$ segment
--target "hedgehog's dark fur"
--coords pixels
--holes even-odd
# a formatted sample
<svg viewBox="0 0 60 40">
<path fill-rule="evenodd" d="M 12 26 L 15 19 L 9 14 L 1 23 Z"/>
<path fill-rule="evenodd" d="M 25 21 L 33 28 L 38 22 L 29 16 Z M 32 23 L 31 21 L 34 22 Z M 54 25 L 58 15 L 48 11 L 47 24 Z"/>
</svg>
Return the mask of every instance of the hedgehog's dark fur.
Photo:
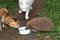
<svg viewBox="0 0 60 40">
<path fill-rule="evenodd" d="M 28 22 L 26 25 L 27 28 L 31 28 L 41 31 L 49 31 L 51 29 L 52 25 L 53 24 L 51 19 L 43 17 L 39 17 L 41 18 L 35 18 Z"/>
</svg>

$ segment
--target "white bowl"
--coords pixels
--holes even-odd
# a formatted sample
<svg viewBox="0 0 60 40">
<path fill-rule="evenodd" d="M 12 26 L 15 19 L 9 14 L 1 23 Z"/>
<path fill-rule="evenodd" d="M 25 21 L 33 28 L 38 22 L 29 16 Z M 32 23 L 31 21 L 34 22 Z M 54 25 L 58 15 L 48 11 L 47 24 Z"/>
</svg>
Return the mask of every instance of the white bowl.
<svg viewBox="0 0 60 40">
<path fill-rule="evenodd" d="M 25 30 L 26 27 L 20 27 L 19 29 L 18 27 L 19 33 L 20 34 L 24 34 L 22 35 L 30 34 L 31 30 L 30 32 L 30 29 Z"/>
</svg>

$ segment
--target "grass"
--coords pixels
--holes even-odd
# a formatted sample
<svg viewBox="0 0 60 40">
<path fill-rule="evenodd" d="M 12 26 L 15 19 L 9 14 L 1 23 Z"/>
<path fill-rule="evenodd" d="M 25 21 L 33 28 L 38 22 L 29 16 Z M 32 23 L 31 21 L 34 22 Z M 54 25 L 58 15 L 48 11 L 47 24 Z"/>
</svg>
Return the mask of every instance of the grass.
<svg viewBox="0 0 60 40">
<path fill-rule="evenodd" d="M 10 10 L 16 8 L 18 3 L 18 0 L 0 0 L 0 6 L 6 8 Z"/>
<path fill-rule="evenodd" d="M 44 12 L 40 13 L 42 14 L 37 14 L 40 16 L 47 17 L 51 18 L 54 24 L 52 28 L 49 33 L 51 35 L 55 37 L 55 40 L 60 40 L 60 0 L 44 0 L 44 6 L 45 4 Z"/>
<path fill-rule="evenodd" d="M 49 33 L 49 35 L 51 35 L 55 37 L 55 40 L 60 40 L 60 0 L 44 0 L 44 6 L 45 4 L 44 12 L 42 12 L 39 14 L 38 15 L 40 16 L 47 17 L 51 18 L 54 24 L 52 28 Z M 18 0 L 5 0 L 7 1 L 3 0 L 0 0 L 0 6 L 4 7 L 10 10 L 16 7 L 18 3 Z M 37 36 L 41 36 L 40 32 L 39 34 L 38 32 Z"/>
</svg>

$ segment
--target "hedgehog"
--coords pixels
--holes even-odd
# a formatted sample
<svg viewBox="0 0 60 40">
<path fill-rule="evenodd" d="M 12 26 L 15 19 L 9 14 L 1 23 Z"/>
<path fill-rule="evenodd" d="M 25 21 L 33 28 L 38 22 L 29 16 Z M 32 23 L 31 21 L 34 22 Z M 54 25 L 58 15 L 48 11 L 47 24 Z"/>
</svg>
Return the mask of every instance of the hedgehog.
<svg viewBox="0 0 60 40">
<path fill-rule="evenodd" d="M 36 32 L 37 30 L 40 31 L 49 31 L 51 28 L 53 24 L 52 20 L 50 18 L 42 17 L 37 17 L 39 18 L 35 18 L 27 22 L 26 27 L 27 30 L 28 28 L 32 29 L 32 31 Z"/>
</svg>

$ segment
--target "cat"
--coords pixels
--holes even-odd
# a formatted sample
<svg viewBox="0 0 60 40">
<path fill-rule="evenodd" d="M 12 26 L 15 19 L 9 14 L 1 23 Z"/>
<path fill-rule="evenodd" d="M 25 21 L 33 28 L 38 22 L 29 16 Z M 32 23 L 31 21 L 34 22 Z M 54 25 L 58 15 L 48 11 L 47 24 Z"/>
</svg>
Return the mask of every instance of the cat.
<svg viewBox="0 0 60 40">
<path fill-rule="evenodd" d="M 32 10 L 32 4 L 33 4 L 35 0 L 19 0 L 19 9 L 20 7 L 19 13 L 26 12 L 25 15 L 25 19 L 29 19 L 29 16 L 28 15 L 31 8 Z"/>
<path fill-rule="evenodd" d="M 5 23 L 6 24 L 10 26 L 11 27 L 15 28 L 19 28 L 20 24 L 17 17 L 13 17 L 8 14 L 8 10 L 5 8 L 0 7 L 0 28 L 1 32 L 3 27 L 4 28 Z"/>
</svg>

